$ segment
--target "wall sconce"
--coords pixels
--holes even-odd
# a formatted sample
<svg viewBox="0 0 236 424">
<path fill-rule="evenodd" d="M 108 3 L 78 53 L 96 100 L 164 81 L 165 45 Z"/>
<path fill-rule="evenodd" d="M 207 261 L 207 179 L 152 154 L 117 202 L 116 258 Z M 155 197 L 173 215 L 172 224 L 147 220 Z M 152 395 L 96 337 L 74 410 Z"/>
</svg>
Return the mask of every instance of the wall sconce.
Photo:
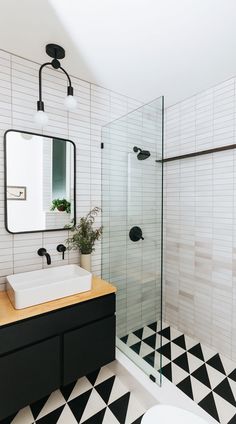
<svg viewBox="0 0 236 424">
<path fill-rule="evenodd" d="M 73 88 L 71 84 L 71 80 L 69 75 L 61 65 L 59 59 L 63 59 L 65 56 L 65 50 L 61 46 L 54 44 L 47 44 L 46 47 L 46 53 L 53 59 L 51 62 L 47 62 L 40 66 L 39 73 L 39 99 L 37 102 L 37 111 L 34 117 L 34 120 L 36 124 L 42 127 L 47 125 L 48 121 L 48 117 L 44 110 L 44 103 L 42 99 L 42 71 L 45 66 L 51 66 L 55 69 L 60 69 L 66 75 L 68 80 L 67 95 L 64 102 L 65 108 L 68 110 L 73 110 L 77 107 L 77 102 L 73 94 Z"/>
</svg>

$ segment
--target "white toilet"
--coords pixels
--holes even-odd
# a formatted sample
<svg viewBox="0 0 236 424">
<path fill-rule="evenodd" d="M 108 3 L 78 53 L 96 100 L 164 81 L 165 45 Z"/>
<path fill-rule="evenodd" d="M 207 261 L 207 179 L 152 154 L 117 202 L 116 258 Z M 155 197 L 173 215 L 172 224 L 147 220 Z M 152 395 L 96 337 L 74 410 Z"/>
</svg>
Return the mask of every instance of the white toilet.
<svg viewBox="0 0 236 424">
<path fill-rule="evenodd" d="M 183 409 L 179 408 L 169 405 L 156 405 L 149 409 L 144 415 L 140 424 L 198 424 L 206 424 L 207 421 L 192 413 Z"/>
</svg>

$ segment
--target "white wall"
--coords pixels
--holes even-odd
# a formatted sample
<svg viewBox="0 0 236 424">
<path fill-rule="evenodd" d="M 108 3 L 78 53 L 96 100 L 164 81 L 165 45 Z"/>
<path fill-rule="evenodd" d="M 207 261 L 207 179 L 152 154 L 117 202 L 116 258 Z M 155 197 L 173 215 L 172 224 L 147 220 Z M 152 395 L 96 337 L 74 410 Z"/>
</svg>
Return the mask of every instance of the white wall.
<svg viewBox="0 0 236 424">
<path fill-rule="evenodd" d="M 29 140 L 22 137 L 20 133 L 9 132 L 7 136 L 7 182 L 8 186 L 26 186 L 26 200 L 8 200 L 8 227 L 11 232 L 19 231 L 32 231 L 38 228 L 45 228 L 45 215 L 43 211 L 43 143 L 35 137 Z"/>
<path fill-rule="evenodd" d="M 100 147 L 101 135 L 101 126 L 137 107 L 140 103 L 116 93 L 76 78 L 72 78 L 76 96 L 78 100 L 78 109 L 74 112 L 66 113 L 63 102 L 66 92 L 66 81 L 64 75 L 51 69 L 45 69 L 43 76 L 43 94 L 46 110 L 49 115 L 50 123 L 44 131 L 45 134 L 70 139 L 76 143 L 77 174 L 76 178 L 77 186 L 76 196 L 77 208 L 77 218 L 84 216 L 92 206 L 101 206 L 101 151 Z M 5 276 L 9 274 L 39 269 L 46 266 L 45 262 L 37 254 L 37 249 L 44 246 L 52 256 L 52 266 L 58 266 L 67 263 L 78 263 L 78 252 L 67 252 L 65 261 L 62 261 L 61 256 L 56 250 L 57 243 L 63 243 L 68 236 L 68 231 L 59 231 L 42 233 L 11 235 L 5 230 L 4 223 L 3 136 L 5 131 L 10 128 L 38 132 L 33 123 L 33 116 L 35 112 L 38 95 L 38 74 L 39 64 L 26 60 L 0 50 L 0 136 L 2 141 L 0 149 L 0 287 L 4 288 Z M 101 253 L 100 244 L 98 242 L 93 258 L 93 271 L 96 274 L 100 275 Z"/>
<path fill-rule="evenodd" d="M 236 269 L 235 265 L 236 253 L 236 190 L 236 149 L 170 162 L 165 164 L 165 209 L 164 213 L 165 227 L 165 319 L 185 333 L 214 348 L 232 359 L 236 360 Z M 174 156 L 235 143 L 236 102 L 235 87 L 235 77 L 227 81 L 171 107 L 166 110 L 165 157 Z"/>
</svg>

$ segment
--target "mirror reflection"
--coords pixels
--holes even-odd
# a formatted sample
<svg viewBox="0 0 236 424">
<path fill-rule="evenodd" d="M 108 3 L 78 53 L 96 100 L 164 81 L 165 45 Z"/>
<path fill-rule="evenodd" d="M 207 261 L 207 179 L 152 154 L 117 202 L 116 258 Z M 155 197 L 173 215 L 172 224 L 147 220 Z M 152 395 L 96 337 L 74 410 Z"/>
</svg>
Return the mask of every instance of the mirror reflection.
<svg viewBox="0 0 236 424">
<path fill-rule="evenodd" d="M 30 133 L 11 130 L 6 132 L 5 137 L 5 199 L 6 203 L 5 218 L 6 229 L 12 233 L 55 230 L 63 229 L 74 221 L 75 217 L 75 144 L 68 140 Z"/>
</svg>

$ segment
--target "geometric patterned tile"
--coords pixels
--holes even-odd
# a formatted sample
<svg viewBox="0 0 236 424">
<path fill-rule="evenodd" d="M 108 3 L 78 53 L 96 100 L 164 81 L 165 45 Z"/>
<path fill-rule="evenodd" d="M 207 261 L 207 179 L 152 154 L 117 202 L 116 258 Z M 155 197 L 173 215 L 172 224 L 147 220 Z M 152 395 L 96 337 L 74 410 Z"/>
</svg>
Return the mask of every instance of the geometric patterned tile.
<svg viewBox="0 0 236 424">
<path fill-rule="evenodd" d="M 141 342 L 141 344 L 139 354 L 142 358 L 147 355 L 151 353 L 153 350 L 153 348 L 149 346 L 149 345 L 144 342 Z"/>
<path fill-rule="evenodd" d="M 197 369 L 192 373 L 192 376 L 195 378 L 210 389 L 211 391 L 211 386 L 210 382 L 209 377 L 205 363 L 204 362 L 202 366 Z"/>
<path fill-rule="evenodd" d="M 225 375 L 213 368 L 209 365 L 206 362 L 206 367 L 209 378 L 211 384 L 211 388 L 213 389 L 219 385 L 225 378 Z"/>
<path fill-rule="evenodd" d="M 186 347 L 188 351 L 196 345 L 196 340 L 193 339 L 193 338 L 186 335 L 185 336 L 184 334 L 185 338 Z"/>
<path fill-rule="evenodd" d="M 126 417 L 125 424 L 131 424 L 141 417 L 146 411 L 143 406 L 139 403 L 132 393 L 130 395 L 127 412 Z"/>
<path fill-rule="evenodd" d="M 162 330 L 158 332 L 158 327 L 157 323 L 152 323 L 143 329 L 139 329 L 136 333 L 144 341 L 131 347 L 146 361 L 157 370 L 161 370 L 162 374 L 199 405 L 214 418 L 224 424 L 236 424 L 236 364 L 213 350 L 199 343 L 191 337 L 185 335 L 178 330 L 172 327 L 167 323 L 162 324 Z M 160 346 L 160 333 L 162 336 L 162 346 Z M 145 328 L 149 329 L 145 334 Z M 149 345 L 149 350 L 145 347 Z M 134 341 L 134 337 L 130 340 Z M 141 344 L 144 342 L 145 346 Z"/>
<path fill-rule="evenodd" d="M 155 355 L 156 353 L 154 349 L 152 352 L 142 358 L 147 362 L 147 363 L 153 367 L 154 367 L 155 361 Z"/>
<path fill-rule="evenodd" d="M 164 337 L 170 340 L 171 338 L 170 327 L 167 327 L 158 332 L 158 334 L 159 334 Z"/>
<path fill-rule="evenodd" d="M 208 395 L 199 402 L 199 406 L 200 406 L 215 419 L 218 421 L 219 421 L 219 417 L 215 401 L 215 399 L 212 392 L 211 391 Z"/>
<path fill-rule="evenodd" d="M 168 380 L 172 382 L 172 363 L 170 362 L 166 365 L 162 366 L 161 371 L 162 375 L 164 375 Z"/>
<path fill-rule="evenodd" d="M 166 357 L 171 360 L 171 342 L 170 342 L 165 345 L 157 349 L 157 351 Z"/>
<path fill-rule="evenodd" d="M 185 351 L 183 354 L 179 356 L 175 359 L 173 361 L 174 363 L 184 370 L 189 374 L 190 374 L 188 360 L 187 354 Z"/>
<path fill-rule="evenodd" d="M 195 356 L 188 352 L 187 353 L 188 360 L 190 373 L 191 374 L 197 369 L 201 367 L 204 363 L 204 362 Z"/>
<path fill-rule="evenodd" d="M 235 367 L 235 362 L 234 362 L 228 358 L 224 357 L 226 356 L 220 355 L 224 368 L 226 375 L 232 374 L 231 373 L 234 371 Z"/>
<path fill-rule="evenodd" d="M 30 424 L 35 421 L 31 411 L 30 407 L 26 407 L 24 408 L 18 412 L 18 414 L 12 419 L 11 423 L 18 424 Z"/>
<path fill-rule="evenodd" d="M 47 401 L 49 397 L 49 395 L 37 401 L 30 405 L 30 406 L 34 419 L 36 419 L 44 406 Z"/>
<path fill-rule="evenodd" d="M 157 370 L 162 366 L 162 374 L 213 417 L 222 424 L 236 424 L 236 364 L 186 335 L 182 333 L 165 323 L 160 332 L 157 322 L 153 323 L 123 337 L 123 341 L 135 352 Z M 105 366 L 80 379 L 76 382 L 68 385 L 23 409 L 13 416 L 1 421 L 0 424 L 32 424 L 36 419 L 35 423 L 40 424 L 141 424 L 142 417 L 145 412 L 134 396 L 116 375 Z M 159 345 L 162 338 L 162 346 Z"/>
<path fill-rule="evenodd" d="M 64 406 L 62 406 L 54 410 L 47 415 L 41 418 L 36 421 L 37 424 L 55 424 L 58 422 L 59 418 L 63 412 Z"/>
<path fill-rule="evenodd" d="M 171 362 L 172 374 L 172 381 L 176 386 L 182 381 L 186 379 L 189 375 L 189 373 L 185 371 L 182 367 L 180 367 L 173 362 Z"/>
<path fill-rule="evenodd" d="M 236 424 L 236 413 L 232 418 L 227 424 Z"/>
<path fill-rule="evenodd" d="M 81 423 L 88 424 L 102 424 L 103 422 L 104 417 L 106 410 L 106 408 L 101 409 L 103 410 L 97 410 L 99 411 L 95 414 L 89 417 L 88 419 L 84 420 L 82 418 Z"/>
<path fill-rule="evenodd" d="M 204 358 L 201 346 L 201 344 L 199 343 L 197 344 L 187 351 L 190 353 L 195 356 L 199 359 L 203 361 L 204 361 Z"/>
<path fill-rule="evenodd" d="M 86 377 L 81 377 L 83 378 L 78 379 L 67 400 L 68 401 L 70 401 L 76 398 L 89 390 L 91 390 L 93 386 L 92 385 Z"/>
<path fill-rule="evenodd" d="M 230 385 L 229 381 L 226 377 L 219 385 L 214 388 L 214 393 L 216 393 L 221 397 L 231 404 L 235 407 L 236 407 L 236 401 Z"/>
<path fill-rule="evenodd" d="M 60 390 L 57 390 L 44 398 L 21 410 L 16 414 L 4 420 L 0 421 L 1 424 L 31 424 L 35 423 L 40 424 L 74 424 L 78 423 L 85 424 L 141 424 L 141 420 L 143 415 L 146 411 L 136 398 L 123 383 L 121 379 L 114 374 L 109 368 L 105 366 L 84 377 L 80 378 L 75 383 L 67 385 Z M 160 355 L 153 350 L 154 355 L 156 355 L 156 361 L 160 360 Z"/>
<path fill-rule="evenodd" d="M 69 401 L 68 404 L 75 417 L 78 422 L 80 422 L 88 402 L 93 389 L 91 389 L 77 397 Z"/>
<path fill-rule="evenodd" d="M 179 383 L 178 382 L 177 387 L 181 390 L 189 397 L 193 400 L 194 400 L 193 395 L 192 383 L 191 380 L 190 375 L 183 380 Z"/>
<path fill-rule="evenodd" d="M 57 424 L 67 424 L 65 423 L 72 424 L 77 424 L 77 421 L 69 406 L 67 405 L 66 404 L 60 416 L 58 422 L 57 420 Z"/>
<path fill-rule="evenodd" d="M 106 404 L 102 398 L 96 390 L 97 389 L 93 389 L 91 393 L 90 392 L 89 401 L 86 405 L 84 409 L 83 413 L 81 417 L 81 423 L 85 422 L 94 415 L 95 415 L 106 408 Z"/>
<path fill-rule="evenodd" d="M 143 330 L 143 336 L 142 338 L 144 339 L 156 333 L 155 332 L 155 331 L 151 329 L 147 326 L 145 326 Z"/>
<path fill-rule="evenodd" d="M 108 404 L 111 392 L 114 384 L 115 376 L 112 376 L 112 377 L 95 386 L 95 388 L 98 393 L 106 404 Z"/>
<path fill-rule="evenodd" d="M 37 421 L 38 420 L 46 415 L 47 415 L 53 411 L 53 410 L 57 409 L 62 406 L 66 403 L 65 399 L 60 390 L 56 390 L 50 395 L 40 412 L 37 417 Z"/>
<path fill-rule="evenodd" d="M 115 416 L 114 415 L 109 408 L 106 408 L 105 414 L 103 418 L 102 424 L 119 424 L 119 422 Z"/>
<path fill-rule="evenodd" d="M 191 381 L 193 394 L 193 398 L 197 404 L 198 403 L 201 402 L 211 391 L 209 388 L 194 377 L 191 374 Z"/>
<path fill-rule="evenodd" d="M 127 344 L 129 347 L 139 342 L 140 342 L 140 338 L 139 338 L 135 335 L 132 333 L 128 336 L 127 343 Z"/>
<path fill-rule="evenodd" d="M 236 410 L 235 412 L 235 407 L 227 402 L 227 401 L 220 396 L 214 392 L 213 393 L 213 397 L 214 395 L 215 402 L 219 417 L 219 420 L 221 424 L 228 424 L 233 417 L 234 417 Z"/>
<path fill-rule="evenodd" d="M 207 364 L 211 366 L 218 371 L 224 374 L 226 374 L 224 367 L 222 363 L 222 361 L 219 354 L 217 353 L 211 358 L 207 361 Z"/>
<path fill-rule="evenodd" d="M 100 372 L 100 369 L 98 369 L 94 371 L 87 375 L 86 377 L 93 386 L 94 386 L 97 380 L 98 376 Z"/>
<path fill-rule="evenodd" d="M 229 375 L 228 377 L 236 382 L 236 367 Z"/>
<path fill-rule="evenodd" d="M 129 403 L 130 399 L 130 392 L 127 392 L 127 393 L 117 399 L 113 402 L 109 404 L 109 408 L 114 415 L 121 424 L 125 424 L 126 417 Z"/>
<path fill-rule="evenodd" d="M 181 335 L 174 339 L 172 339 L 172 342 L 180 347 L 185 350 L 187 350 L 186 345 L 185 338 L 183 334 L 181 334 Z"/>
<path fill-rule="evenodd" d="M 160 343 L 159 339 L 156 335 L 156 333 L 155 333 L 150 336 L 144 339 L 143 338 L 143 342 L 147 344 L 149 346 L 154 349 L 158 349 L 160 347 Z"/>
<path fill-rule="evenodd" d="M 143 338 L 143 334 L 144 328 L 142 328 L 137 330 L 132 332 L 134 333 L 133 334 L 137 337 L 142 340 Z"/>
<path fill-rule="evenodd" d="M 172 327 L 171 328 L 171 341 L 176 342 L 174 341 L 183 335 L 183 333 L 176 329 Z"/>
<path fill-rule="evenodd" d="M 126 386 L 123 383 L 120 378 L 116 377 L 113 384 L 111 393 L 110 394 L 109 400 L 109 404 L 116 401 L 118 399 L 126 394 L 127 394 L 128 390 Z"/>
<path fill-rule="evenodd" d="M 186 354 L 186 350 L 185 350 L 177 345 L 173 343 L 171 343 L 171 360 L 173 361 L 177 358 L 183 355 L 184 354 Z"/>
<path fill-rule="evenodd" d="M 96 385 L 97 385 L 114 376 L 114 374 L 109 368 L 105 366 L 106 367 L 102 367 L 99 372 L 98 376 L 96 380 Z"/>
</svg>

